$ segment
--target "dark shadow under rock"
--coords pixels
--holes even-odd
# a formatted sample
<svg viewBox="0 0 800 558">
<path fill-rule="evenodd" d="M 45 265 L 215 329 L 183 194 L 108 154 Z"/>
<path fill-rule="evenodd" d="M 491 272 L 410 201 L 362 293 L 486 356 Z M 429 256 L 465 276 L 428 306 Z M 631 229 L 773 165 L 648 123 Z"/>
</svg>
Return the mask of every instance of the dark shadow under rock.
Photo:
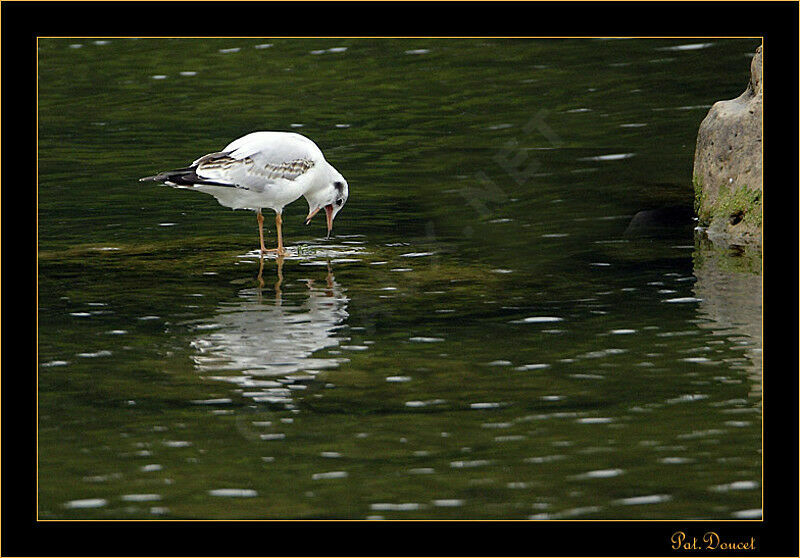
<svg viewBox="0 0 800 558">
<path fill-rule="evenodd" d="M 684 235 L 694 225 L 692 208 L 688 206 L 669 206 L 660 208 L 638 211 L 631 220 L 625 232 L 626 236 L 660 237 Z"/>
</svg>

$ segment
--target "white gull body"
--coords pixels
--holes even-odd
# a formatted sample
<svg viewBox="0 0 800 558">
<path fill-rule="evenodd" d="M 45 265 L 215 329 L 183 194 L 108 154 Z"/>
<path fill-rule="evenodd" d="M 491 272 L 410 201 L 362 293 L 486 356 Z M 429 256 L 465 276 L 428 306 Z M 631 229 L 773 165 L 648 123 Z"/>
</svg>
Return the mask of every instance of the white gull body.
<svg viewBox="0 0 800 558">
<path fill-rule="evenodd" d="M 275 210 L 279 241 L 278 253 L 284 253 L 280 231 L 282 209 L 303 195 L 306 199 L 310 208 L 307 223 L 316 212 L 325 208 L 329 233 L 334 219 L 347 200 L 349 192 L 346 180 L 325 158 L 318 146 L 311 140 L 297 133 L 264 131 L 248 134 L 228 144 L 223 150 L 198 158 L 189 167 L 160 173 L 140 180 L 161 182 L 174 187 L 196 190 L 214 196 L 221 205 L 234 209 L 248 209 L 257 211 L 262 242 L 260 247 L 264 252 L 261 210 L 267 208 Z"/>
</svg>

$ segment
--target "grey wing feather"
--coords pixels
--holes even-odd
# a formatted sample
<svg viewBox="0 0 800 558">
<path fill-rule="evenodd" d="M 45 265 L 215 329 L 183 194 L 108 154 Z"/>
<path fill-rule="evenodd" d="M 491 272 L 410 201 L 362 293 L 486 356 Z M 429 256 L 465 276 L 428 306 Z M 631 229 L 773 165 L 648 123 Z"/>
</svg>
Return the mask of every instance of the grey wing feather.
<svg viewBox="0 0 800 558">
<path fill-rule="evenodd" d="M 201 178 L 256 191 L 263 191 L 266 186 L 277 184 L 282 180 L 294 181 L 315 166 L 315 160 L 322 156 L 314 142 L 296 134 L 279 134 L 268 132 L 251 133 L 231 143 L 223 151 L 207 155 L 194 162 L 195 172 Z"/>
</svg>

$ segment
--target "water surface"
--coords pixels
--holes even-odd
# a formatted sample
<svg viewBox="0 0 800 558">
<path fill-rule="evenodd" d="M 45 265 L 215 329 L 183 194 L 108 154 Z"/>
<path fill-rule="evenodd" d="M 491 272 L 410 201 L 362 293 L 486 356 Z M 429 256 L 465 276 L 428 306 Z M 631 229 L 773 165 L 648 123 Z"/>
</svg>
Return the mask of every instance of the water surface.
<svg viewBox="0 0 800 558">
<path fill-rule="evenodd" d="M 715 100 L 737 97 L 746 86 L 755 40 L 664 40 L 52 39 L 39 41 L 38 325 L 39 518 L 584 519 L 761 518 L 760 278 L 749 269 L 720 269 L 693 228 L 691 170 L 697 126 Z M 222 208 L 212 197 L 136 181 L 139 177 L 179 166 L 258 129 L 297 131 L 315 140 L 350 183 L 351 197 L 326 241 L 322 221 L 304 227 L 305 201 L 299 200 L 284 211 L 284 235 L 292 257 L 260 259 L 254 214 Z M 631 221 L 639 211 L 659 209 L 672 216 L 667 228 L 640 228 Z"/>
</svg>

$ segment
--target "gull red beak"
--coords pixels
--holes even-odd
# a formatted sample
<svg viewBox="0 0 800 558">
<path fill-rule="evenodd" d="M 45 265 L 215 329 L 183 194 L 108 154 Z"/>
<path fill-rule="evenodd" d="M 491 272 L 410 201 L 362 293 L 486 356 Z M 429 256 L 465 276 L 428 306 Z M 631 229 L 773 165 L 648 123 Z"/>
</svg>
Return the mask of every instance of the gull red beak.
<svg viewBox="0 0 800 558">
<path fill-rule="evenodd" d="M 333 215 L 333 207 L 330 203 L 324 207 L 326 214 L 327 233 L 328 233 L 327 237 L 329 238 L 332 229 Z M 307 226 L 313 217 L 317 214 L 320 209 L 318 206 L 318 208 L 310 212 L 306 218 L 305 223 Z"/>
<path fill-rule="evenodd" d="M 309 224 L 311 220 L 316 214 L 319 210 L 320 209 L 319 207 L 309 213 L 305 221 L 305 225 L 309 225 Z"/>
<path fill-rule="evenodd" d="M 325 206 L 327 226 L 327 238 L 329 238 L 332 229 L 333 213 L 333 206 L 329 204 L 329 205 Z"/>
</svg>

